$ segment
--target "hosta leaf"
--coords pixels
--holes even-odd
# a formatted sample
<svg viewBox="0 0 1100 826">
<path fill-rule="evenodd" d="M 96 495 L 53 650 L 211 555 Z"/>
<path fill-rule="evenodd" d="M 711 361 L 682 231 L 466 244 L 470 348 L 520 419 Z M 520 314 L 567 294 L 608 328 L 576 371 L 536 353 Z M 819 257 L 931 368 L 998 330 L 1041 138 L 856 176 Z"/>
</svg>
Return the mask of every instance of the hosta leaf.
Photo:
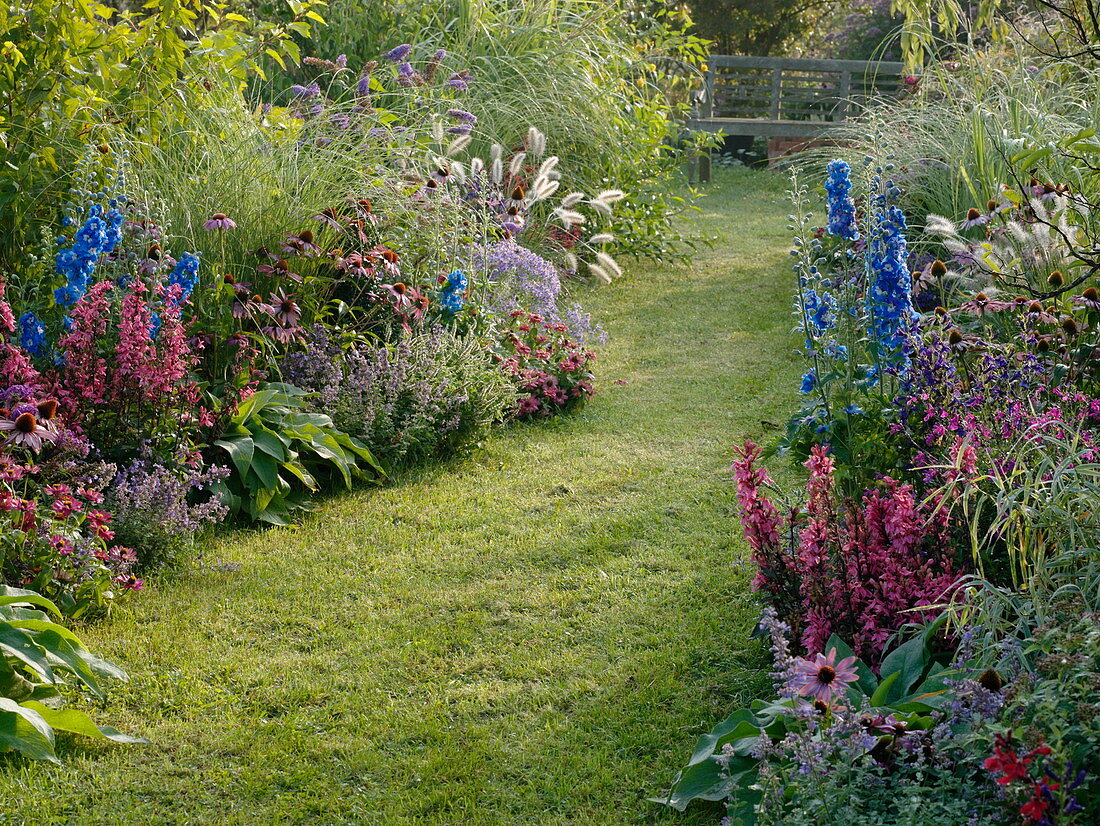
<svg viewBox="0 0 1100 826">
<path fill-rule="evenodd" d="M 0 585 L 0 606 L 25 604 L 36 605 L 60 617 L 60 612 L 54 604 L 48 599 L 35 592 L 4 585 Z"/>
<path fill-rule="evenodd" d="M 125 735 L 113 728 L 97 726 L 87 714 L 75 709 L 52 709 L 34 700 L 20 704 L 38 713 L 47 724 L 57 731 L 65 731 L 99 739 L 105 739 L 124 744 L 149 744 L 149 739 Z"/>
<path fill-rule="evenodd" d="M 0 654 L 14 657 L 31 669 L 43 679 L 49 682 L 54 682 L 55 678 L 48 658 L 45 653 L 36 642 L 32 635 L 3 621 L 0 625 Z"/>
<path fill-rule="evenodd" d="M 0 750 L 16 750 L 28 758 L 59 763 L 54 751 L 54 736 L 49 724 L 34 710 L 23 707 L 9 699 L 0 697 Z"/>
<path fill-rule="evenodd" d="M 218 439 L 214 443 L 228 452 L 239 474 L 242 478 L 246 475 L 251 464 L 255 449 L 252 436 L 239 436 L 231 439 Z"/>
<path fill-rule="evenodd" d="M 73 673 L 98 697 L 102 699 L 105 695 L 98 678 L 102 676 L 108 676 L 123 680 L 127 679 L 125 672 L 112 664 L 100 659 L 81 647 L 75 645 L 54 631 L 48 630 L 37 633 L 36 638 L 49 653 L 51 661 L 56 665 L 63 664 Z"/>
</svg>

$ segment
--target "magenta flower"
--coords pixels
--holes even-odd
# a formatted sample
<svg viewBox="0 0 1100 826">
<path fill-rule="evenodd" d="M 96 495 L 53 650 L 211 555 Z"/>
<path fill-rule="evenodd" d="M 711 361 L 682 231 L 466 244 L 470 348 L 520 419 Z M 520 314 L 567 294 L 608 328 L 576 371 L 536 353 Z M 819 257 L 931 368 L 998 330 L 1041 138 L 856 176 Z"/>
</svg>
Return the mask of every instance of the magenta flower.
<svg viewBox="0 0 1100 826">
<path fill-rule="evenodd" d="M 819 653 L 813 659 L 797 658 L 792 670 L 791 685 L 799 695 L 827 703 L 845 686 L 857 680 L 858 676 L 853 667 L 856 661 L 855 656 L 849 656 L 837 662 L 837 651 L 835 647 L 830 649 L 827 656 Z"/>
<path fill-rule="evenodd" d="M 228 230 L 235 229 L 237 225 L 232 219 L 228 218 L 226 214 L 218 212 L 212 215 L 207 221 L 203 223 L 203 228 L 208 231 L 219 230 Z"/>
</svg>

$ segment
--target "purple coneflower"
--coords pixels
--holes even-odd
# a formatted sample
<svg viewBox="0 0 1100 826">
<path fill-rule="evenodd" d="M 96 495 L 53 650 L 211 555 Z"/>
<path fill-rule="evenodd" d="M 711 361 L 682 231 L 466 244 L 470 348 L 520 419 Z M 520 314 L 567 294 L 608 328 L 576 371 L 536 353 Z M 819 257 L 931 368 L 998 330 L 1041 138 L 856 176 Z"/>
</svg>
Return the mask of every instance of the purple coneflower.
<svg viewBox="0 0 1100 826">
<path fill-rule="evenodd" d="M 1074 302 L 1085 307 L 1089 310 L 1095 312 L 1100 312 L 1100 294 L 1095 287 L 1088 287 L 1083 291 L 1082 295 L 1074 298 Z"/>
<path fill-rule="evenodd" d="M 983 213 L 975 207 L 968 210 L 966 218 L 960 223 L 959 228 L 965 230 L 984 225 L 989 223 L 990 218 L 988 214 Z"/>
<path fill-rule="evenodd" d="M 293 296 L 288 296 L 282 290 L 271 294 L 269 306 L 272 315 L 283 327 L 294 328 L 300 320 L 301 312 L 299 305 L 295 302 Z"/>
<path fill-rule="evenodd" d="M 837 651 L 835 647 L 830 649 L 827 656 L 819 653 L 812 659 L 796 658 L 792 671 L 791 684 L 799 695 L 827 703 L 845 686 L 856 681 L 859 677 L 853 667 L 856 661 L 854 655 L 837 661 Z"/>
<path fill-rule="evenodd" d="M 202 224 L 203 228 L 208 231 L 219 230 L 231 230 L 236 228 L 237 224 L 224 213 L 219 212 L 214 214 Z"/>
<path fill-rule="evenodd" d="M 3 445 L 11 444 L 26 447 L 35 452 L 41 451 L 44 442 L 54 443 L 58 439 L 58 434 L 48 421 L 39 421 L 34 413 L 28 411 L 21 413 L 13 418 L 0 418 L 0 432 L 7 432 L 11 434 L 4 440 Z"/>
</svg>

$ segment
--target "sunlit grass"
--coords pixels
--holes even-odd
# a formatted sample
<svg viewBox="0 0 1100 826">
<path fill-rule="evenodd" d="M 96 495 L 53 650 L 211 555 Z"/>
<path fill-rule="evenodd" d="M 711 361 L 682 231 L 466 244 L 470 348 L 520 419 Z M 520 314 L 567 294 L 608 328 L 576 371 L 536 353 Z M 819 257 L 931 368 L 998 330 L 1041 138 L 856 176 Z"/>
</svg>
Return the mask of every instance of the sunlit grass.
<svg viewBox="0 0 1100 826">
<path fill-rule="evenodd" d="M 61 768 L 0 760 L 0 823 L 591 823 L 714 822 L 716 810 L 678 817 L 645 800 L 665 788 L 698 734 L 763 688 L 761 649 L 747 638 L 756 617 L 727 471 L 734 444 L 785 417 L 798 373 L 788 307 L 790 283 L 782 177 L 721 169 L 697 223 L 720 240 L 689 269 L 671 270 L 639 265 L 623 280 L 583 298 L 612 339 L 600 353 L 600 394 L 576 416 L 496 432 L 474 456 L 422 470 L 393 487 L 330 498 L 299 529 L 231 534 L 205 549 L 206 570 L 158 583 L 112 620 L 81 630 L 91 649 L 125 666 L 132 676 L 95 715 L 98 720 L 152 739 L 151 747 L 106 748 L 70 740 L 61 745 Z"/>
</svg>

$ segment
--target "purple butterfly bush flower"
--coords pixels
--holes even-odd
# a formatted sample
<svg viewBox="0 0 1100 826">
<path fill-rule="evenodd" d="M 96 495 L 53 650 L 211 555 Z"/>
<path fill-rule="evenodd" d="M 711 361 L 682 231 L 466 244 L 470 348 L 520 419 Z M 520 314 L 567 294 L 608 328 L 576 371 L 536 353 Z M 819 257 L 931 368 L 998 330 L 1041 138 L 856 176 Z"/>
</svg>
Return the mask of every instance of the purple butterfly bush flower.
<svg viewBox="0 0 1100 826">
<path fill-rule="evenodd" d="M 295 98 L 304 99 L 310 99 L 318 97 L 321 92 L 318 82 L 313 82 L 305 86 L 297 84 L 290 86 L 290 91 Z"/>
</svg>

